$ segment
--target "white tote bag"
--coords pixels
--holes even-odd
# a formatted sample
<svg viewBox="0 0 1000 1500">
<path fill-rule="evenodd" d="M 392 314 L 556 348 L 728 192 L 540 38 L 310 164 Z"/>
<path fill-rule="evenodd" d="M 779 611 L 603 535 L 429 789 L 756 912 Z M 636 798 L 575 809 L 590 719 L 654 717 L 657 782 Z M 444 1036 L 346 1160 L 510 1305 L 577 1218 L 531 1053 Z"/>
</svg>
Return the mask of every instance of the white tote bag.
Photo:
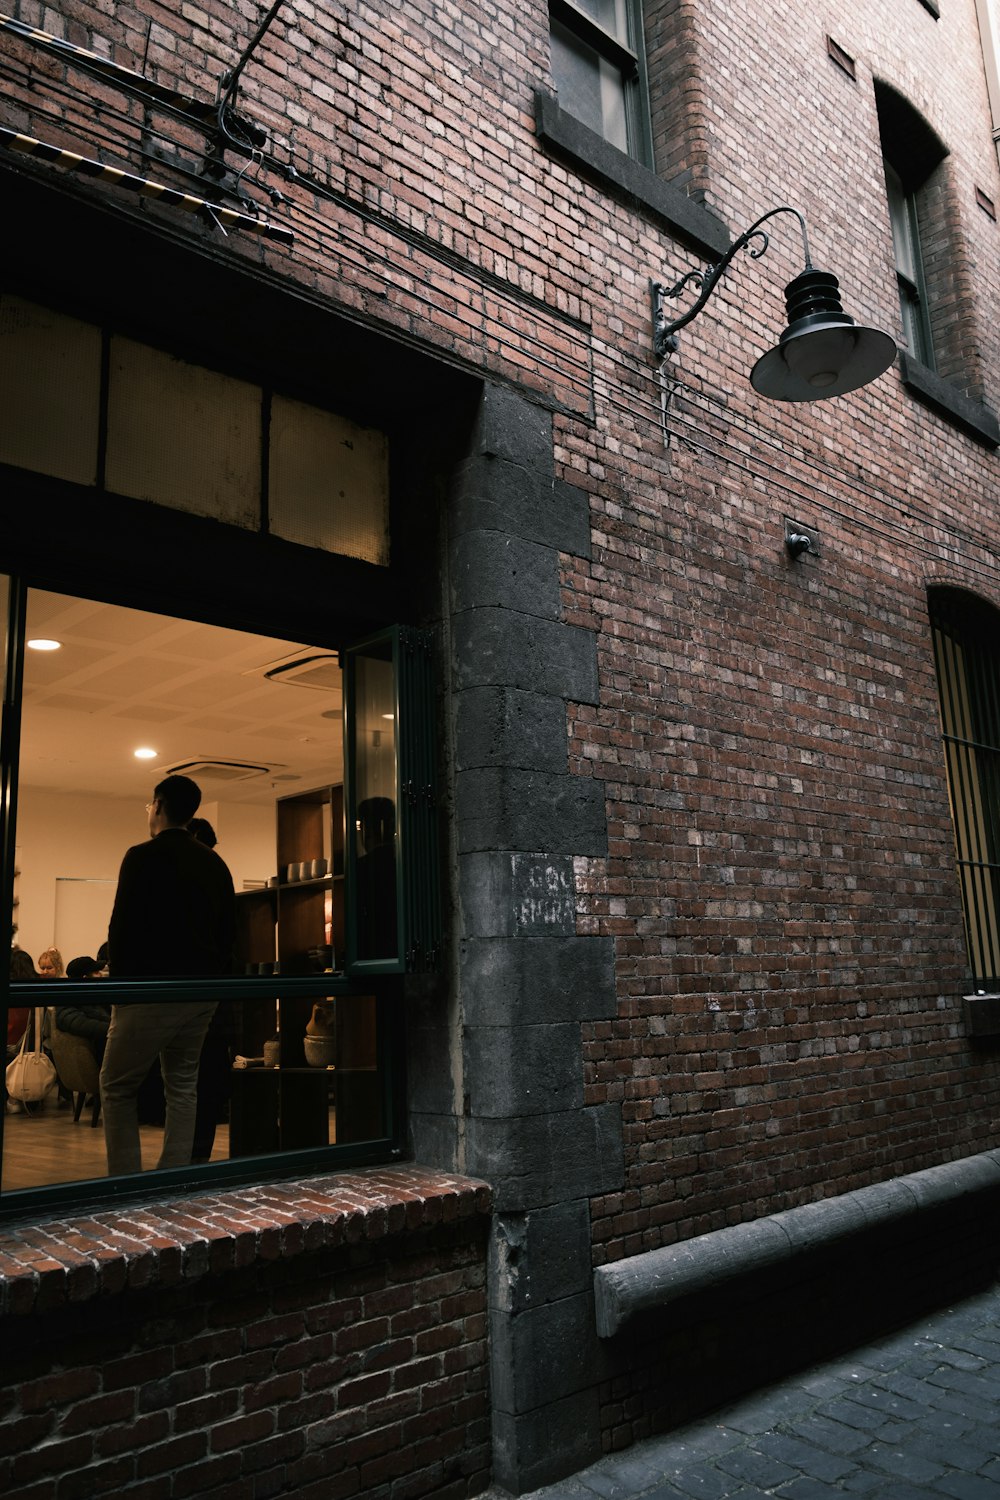
<svg viewBox="0 0 1000 1500">
<path fill-rule="evenodd" d="M 44 1009 L 34 1009 L 34 1046 L 32 1050 L 27 1049 L 28 1026 L 26 1027 L 18 1053 L 6 1068 L 6 1084 L 8 1096 L 12 1099 L 24 1104 L 40 1103 L 57 1083 L 56 1069 L 50 1058 L 42 1051 L 41 1040 Z"/>
</svg>

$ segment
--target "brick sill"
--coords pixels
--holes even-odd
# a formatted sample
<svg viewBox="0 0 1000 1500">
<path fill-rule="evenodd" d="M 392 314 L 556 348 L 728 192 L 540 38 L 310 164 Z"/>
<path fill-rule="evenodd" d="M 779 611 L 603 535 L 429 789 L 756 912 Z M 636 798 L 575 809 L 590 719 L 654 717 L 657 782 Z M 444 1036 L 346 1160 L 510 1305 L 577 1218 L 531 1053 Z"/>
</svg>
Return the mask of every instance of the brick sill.
<svg viewBox="0 0 1000 1500">
<path fill-rule="evenodd" d="M 253 1264 L 384 1237 L 491 1213 L 493 1193 L 485 1182 L 411 1165 L 379 1168 L 134 1205 L 88 1215 L 15 1226 L 0 1231 L 0 1316 L 25 1315 L 128 1291 L 181 1284 Z"/>
</svg>

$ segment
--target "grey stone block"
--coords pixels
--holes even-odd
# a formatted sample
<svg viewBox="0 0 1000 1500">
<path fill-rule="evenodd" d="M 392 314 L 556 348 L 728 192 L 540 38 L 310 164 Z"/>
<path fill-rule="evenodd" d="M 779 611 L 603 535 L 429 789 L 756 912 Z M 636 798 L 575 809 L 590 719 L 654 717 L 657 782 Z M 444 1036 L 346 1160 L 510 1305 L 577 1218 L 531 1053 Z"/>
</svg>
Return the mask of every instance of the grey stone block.
<svg viewBox="0 0 1000 1500">
<path fill-rule="evenodd" d="M 473 431 L 471 450 L 481 454 L 508 459 L 522 464 L 552 468 L 552 415 L 508 387 L 485 385 Z"/>
<path fill-rule="evenodd" d="M 790 1254 L 788 1238 L 768 1217 L 748 1223 L 735 1225 L 691 1240 L 598 1267 L 594 1274 L 598 1334 L 610 1338 L 630 1319 L 732 1278 L 788 1259 Z"/>
<path fill-rule="evenodd" d="M 599 699 L 595 632 L 496 607 L 485 607 L 463 612 L 453 620 L 453 688 L 458 690 L 486 686 L 512 687 L 554 695 L 565 700 L 593 704 Z"/>
<path fill-rule="evenodd" d="M 590 517 L 590 497 L 587 492 L 558 478 L 553 485 L 553 501 L 560 528 L 558 545 L 560 551 L 576 556 L 589 559 L 592 554 L 592 531 Z"/>
<path fill-rule="evenodd" d="M 594 778 L 500 767 L 490 767 L 460 772 L 456 777 L 456 817 L 459 854 L 497 848 L 602 857 L 607 854 L 607 824 L 603 782 Z"/>
<path fill-rule="evenodd" d="M 547 1022 L 614 1019 L 617 1013 L 613 939 L 591 936 L 542 937 L 536 938 L 470 938 L 462 943 L 459 956 L 463 1008 L 466 1024 L 515 1026 Z"/>
<path fill-rule="evenodd" d="M 450 548 L 449 571 L 452 611 L 457 612 L 474 607 L 495 606 L 551 619 L 559 619 L 561 606 L 558 555 L 552 548 L 496 531 L 476 530 L 466 532 L 455 538 Z"/>
<path fill-rule="evenodd" d="M 468 531 L 494 531 L 509 537 L 520 537 L 571 555 L 589 558 L 592 549 L 591 500 L 585 490 L 552 478 L 552 463 L 530 469 L 508 460 L 476 456 L 461 463 L 454 474 L 448 506 L 448 531 L 453 539 Z"/>
<path fill-rule="evenodd" d="M 973 1157 L 942 1164 L 911 1175 L 906 1180 L 920 1208 L 929 1209 L 937 1205 L 952 1204 L 979 1193 L 996 1193 L 1000 1188 L 1000 1169 L 992 1153 L 982 1153 Z"/>
<path fill-rule="evenodd" d="M 496 850 L 465 854 L 459 857 L 459 895 L 463 936 L 492 937 L 566 936 L 575 934 L 575 895 L 572 858 Z"/>
<path fill-rule="evenodd" d="M 450 1028 L 443 1026 L 423 1026 L 410 1024 L 407 1028 L 407 1081 L 410 1110 L 433 1114 L 456 1114 L 461 1112 L 461 1102 L 458 1098 L 451 1054 L 454 1033 Z"/>
<path fill-rule="evenodd" d="M 458 771 L 500 765 L 565 774 L 567 767 L 567 730 L 566 705 L 563 698 L 510 687 L 488 686 L 457 693 L 454 700 L 456 763 Z"/>
<path fill-rule="evenodd" d="M 591 1294 L 587 1292 L 512 1314 L 494 1309 L 490 1319 L 491 1386 L 495 1410 L 522 1413 L 596 1384 L 604 1375 L 604 1356 L 595 1335 Z"/>
<path fill-rule="evenodd" d="M 499 1118 L 574 1109 L 583 1106 L 583 1070 L 581 1037 L 579 1024 L 525 1026 L 514 1029 L 493 1026 L 466 1028 L 464 1085 L 474 1116 Z"/>
<path fill-rule="evenodd" d="M 514 1496 L 554 1482 L 598 1460 L 601 1453 L 600 1412 L 597 1388 L 590 1388 L 522 1414 L 493 1411 L 494 1481 Z"/>
<path fill-rule="evenodd" d="M 589 499 L 585 492 L 560 481 L 552 482 L 551 469 L 528 469 L 500 459 L 479 456 L 467 460 L 456 469 L 449 498 L 448 527 L 452 539 L 470 531 L 489 531 L 533 541 L 571 555 L 590 557 L 592 548 Z"/>
<path fill-rule="evenodd" d="M 472 1117 L 466 1123 L 466 1171 L 489 1181 L 494 1188 L 496 1212 L 505 1212 L 546 1206 L 619 1189 L 624 1183 L 624 1163 L 620 1106 L 609 1104 L 556 1114 L 529 1116 L 504 1120 Z"/>
<path fill-rule="evenodd" d="M 591 1227 L 589 1202 L 582 1199 L 526 1212 L 496 1216 L 490 1243 L 489 1285 L 491 1305 L 503 1311 L 516 1312 L 585 1291 L 592 1282 Z"/>
<path fill-rule="evenodd" d="M 417 1161 L 444 1171 L 464 1171 L 460 1155 L 459 1119 L 453 1114 L 428 1114 L 412 1111 L 409 1116 L 409 1134 L 412 1155 Z"/>
</svg>

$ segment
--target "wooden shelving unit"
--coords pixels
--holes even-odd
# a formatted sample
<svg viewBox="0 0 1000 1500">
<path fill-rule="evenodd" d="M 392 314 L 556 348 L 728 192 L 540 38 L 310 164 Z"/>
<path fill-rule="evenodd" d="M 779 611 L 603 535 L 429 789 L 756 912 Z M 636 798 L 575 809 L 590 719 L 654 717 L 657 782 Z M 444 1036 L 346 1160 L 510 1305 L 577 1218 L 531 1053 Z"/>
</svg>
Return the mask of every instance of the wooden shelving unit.
<svg viewBox="0 0 1000 1500">
<path fill-rule="evenodd" d="M 284 1149 L 295 1145 L 325 1144 L 324 1078 L 336 1104 L 337 1140 L 363 1139 L 381 1132 L 374 995 L 336 1000 L 336 1062 L 332 1072 L 307 1068 L 303 1040 L 315 1001 L 286 999 L 273 1008 L 244 1006 L 239 1048 L 246 1056 L 259 1056 L 277 1028 L 280 1036 L 280 1069 L 263 1070 L 274 1082 L 244 1072 L 239 1087 L 238 1151 Z M 282 976 L 342 971 L 345 952 L 344 891 L 344 810 L 342 785 L 330 785 L 280 798 L 276 805 L 277 881 L 266 889 L 238 894 L 238 962 L 244 973 L 267 973 L 273 966 Z M 292 1104 L 309 1096 L 311 1114 Z"/>
</svg>

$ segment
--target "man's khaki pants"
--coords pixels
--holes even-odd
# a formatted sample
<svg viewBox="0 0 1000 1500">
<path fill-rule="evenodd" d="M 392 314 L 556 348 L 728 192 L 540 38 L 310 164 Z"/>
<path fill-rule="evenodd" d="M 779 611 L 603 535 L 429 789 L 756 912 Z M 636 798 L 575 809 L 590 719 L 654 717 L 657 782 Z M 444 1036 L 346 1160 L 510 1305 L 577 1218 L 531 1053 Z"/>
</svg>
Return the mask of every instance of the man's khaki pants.
<svg viewBox="0 0 1000 1500">
<path fill-rule="evenodd" d="M 202 1045 L 217 1004 L 197 1002 L 114 1005 L 100 1077 L 101 1096 L 109 1176 L 141 1172 L 142 1166 L 137 1105 L 138 1091 L 155 1059 L 159 1056 L 166 1107 L 166 1121 L 158 1168 L 190 1165 L 197 1104 L 197 1078 Z"/>
</svg>

